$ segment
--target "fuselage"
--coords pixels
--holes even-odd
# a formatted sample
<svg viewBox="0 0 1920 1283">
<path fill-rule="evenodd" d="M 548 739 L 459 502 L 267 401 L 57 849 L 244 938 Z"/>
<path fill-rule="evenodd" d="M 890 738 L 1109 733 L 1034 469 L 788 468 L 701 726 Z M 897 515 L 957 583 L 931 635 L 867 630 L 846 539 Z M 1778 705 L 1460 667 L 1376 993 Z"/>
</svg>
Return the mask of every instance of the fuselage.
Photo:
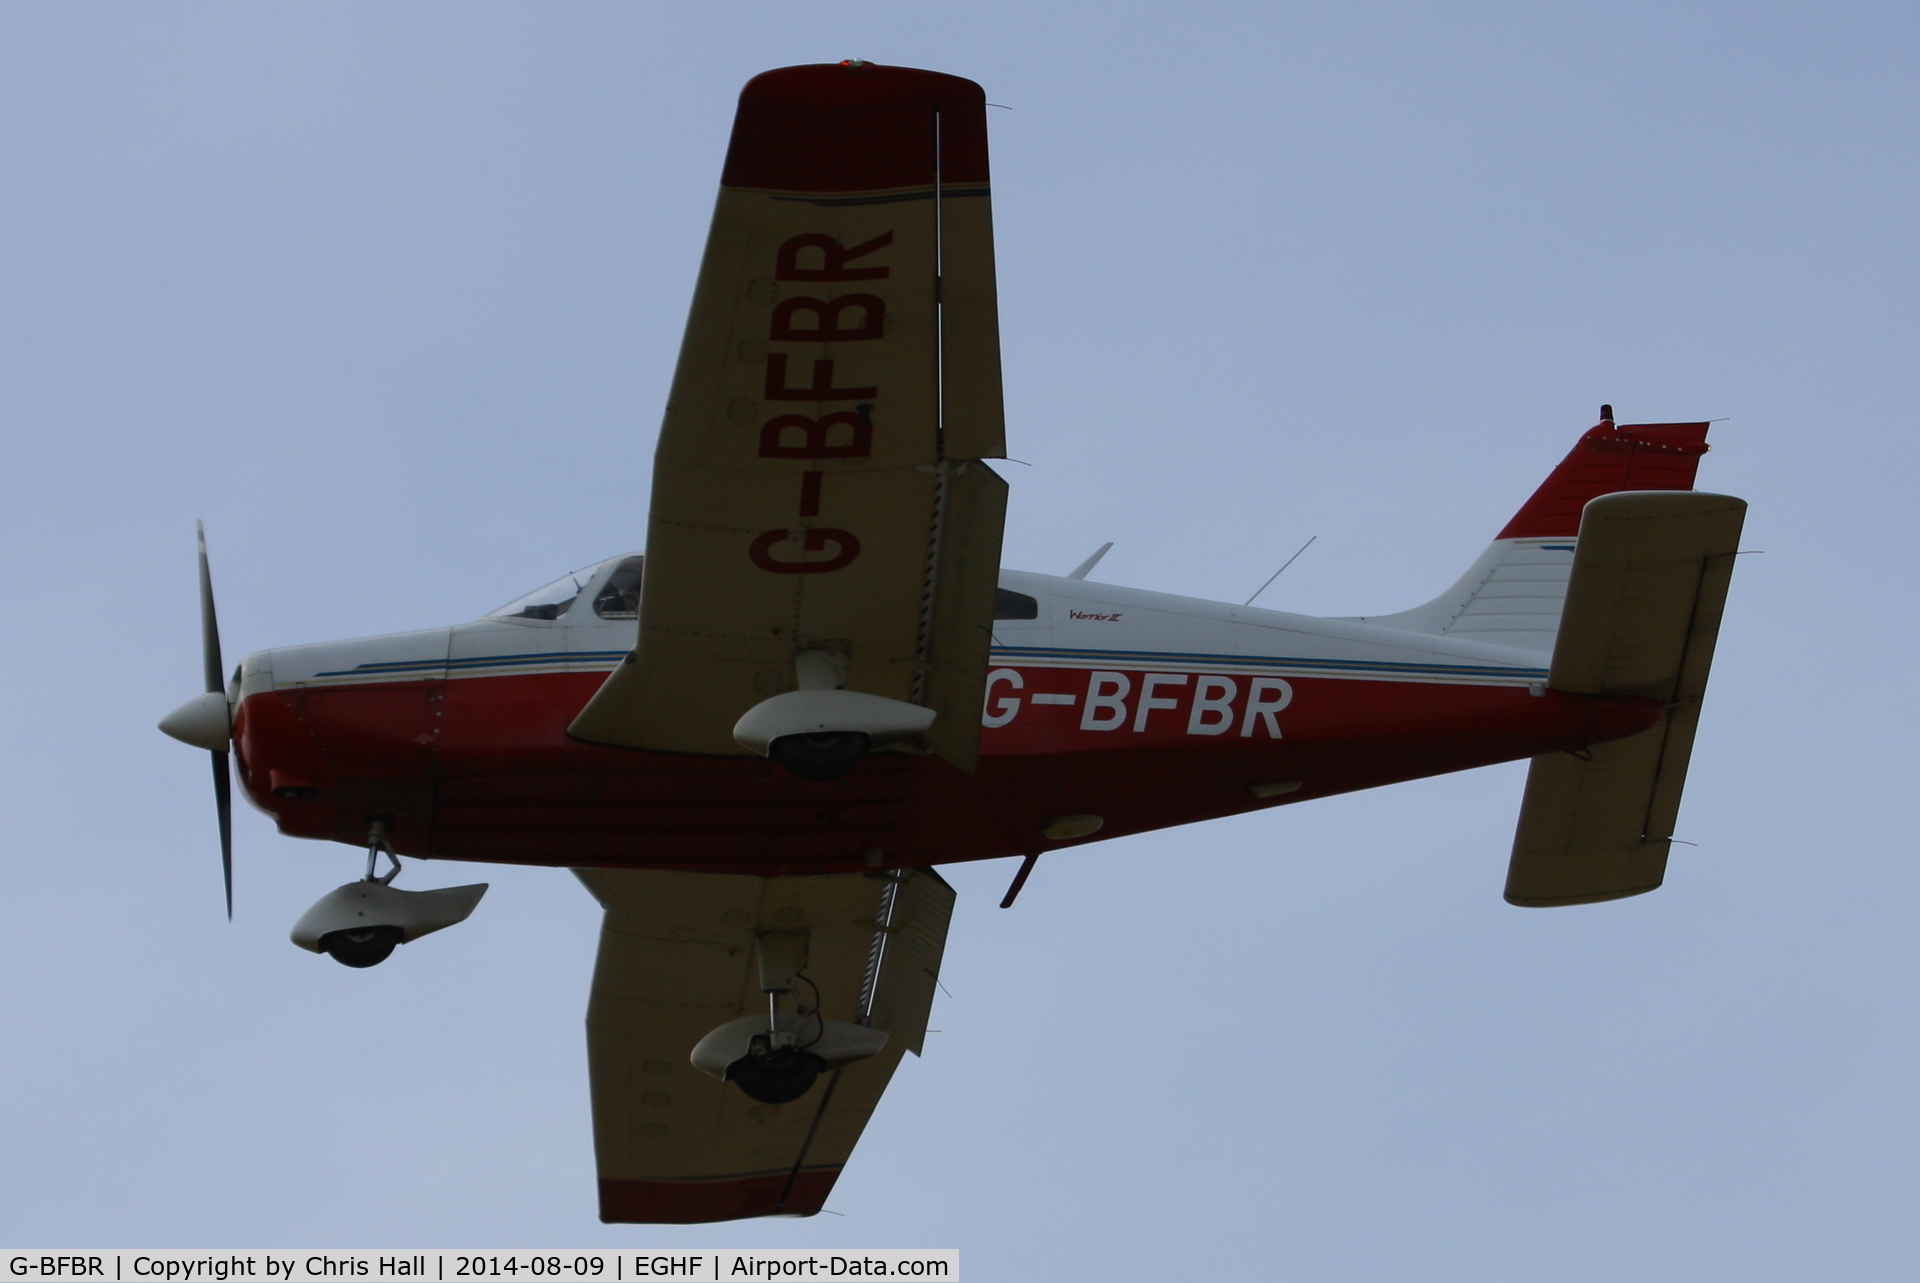
<svg viewBox="0 0 1920 1283">
<path fill-rule="evenodd" d="M 259 652 L 243 661 L 235 692 L 234 741 L 246 794 L 289 835 L 361 844 L 377 818 L 403 855 L 527 864 L 667 868 L 774 874 L 922 865 L 1021 854 L 1263 808 L 1620 738 L 1653 724 L 1660 710 L 1654 701 L 1570 695 L 1547 689 L 1546 655 L 1532 650 L 1033 574 L 1005 572 L 988 677 L 978 773 L 968 774 L 936 757 L 877 752 L 843 780 L 804 782 L 762 758 L 664 754 L 592 745 L 569 738 L 566 727 L 636 640 L 632 603 L 607 587 L 630 559 L 614 558 L 585 574 L 573 601 L 439 629 Z"/>
</svg>

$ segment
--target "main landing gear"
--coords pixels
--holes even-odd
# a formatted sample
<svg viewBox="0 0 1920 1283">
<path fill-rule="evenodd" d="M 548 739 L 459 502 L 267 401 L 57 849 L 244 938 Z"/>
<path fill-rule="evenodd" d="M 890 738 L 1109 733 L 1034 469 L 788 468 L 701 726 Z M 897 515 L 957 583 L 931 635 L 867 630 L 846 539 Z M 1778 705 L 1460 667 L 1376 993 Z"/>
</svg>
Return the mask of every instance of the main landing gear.
<svg viewBox="0 0 1920 1283">
<path fill-rule="evenodd" d="M 732 731 L 739 744 L 776 762 L 800 779 L 823 782 L 841 778 L 856 768 L 869 753 L 882 750 L 927 751 L 926 735 L 936 720 L 935 710 L 885 697 L 838 688 L 846 679 L 845 658 L 811 650 L 801 652 L 795 663 L 799 688 L 761 701 L 741 716 Z"/>
<path fill-rule="evenodd" d="M 781 1028 L 777 994 L 769 994 L 769 1030 L 751 1036 L 746 1053 L 726 1066 L 726 1080 L 737 1084 L 748 1097 L 765 1104 L 784 1104 L 804 1096 L 827 1066 L 821 1056 L 810 1049 L 821 1041 L 826 1029 L 817 1009 L 818 997 L 816 992 L 814 1008 L 797 1008 L 792 1022 L 785 1028 Z"/>
<path fill-rule="evenodd" d="M 805 973 L 810 941 L 809 932 L 776 930 L 756 933 L 755 951 L 761 989 L 767 1000 L 767 1014 L 733 1020 L 709 1032 L 695 1047 L 690 1058 L 695 1067 L 723 1081 L 736 1084 L 748 1097 L 763 1104 L 784 1104 L 805 1096 L 825 1070 L 878 1054 L 887 1046 L 888 1034 L 871 1026 L 823 1017 L 820 991 Z M 803 984 L 811 995 L 811 1005 L 802 1002 L 796 989 Z M 792 1014 L 783 1016 L 781 999 L 791 994 Z"/>
<path fill-rule="evenodd" d="M 870 735 L 860 732 L 825 732 L 782 736 L 771 741 L 767 755 L 802 780 L 823 782 L 839 778 L 852 771 L 871 752 L 872 742 Z"/>
</svg>

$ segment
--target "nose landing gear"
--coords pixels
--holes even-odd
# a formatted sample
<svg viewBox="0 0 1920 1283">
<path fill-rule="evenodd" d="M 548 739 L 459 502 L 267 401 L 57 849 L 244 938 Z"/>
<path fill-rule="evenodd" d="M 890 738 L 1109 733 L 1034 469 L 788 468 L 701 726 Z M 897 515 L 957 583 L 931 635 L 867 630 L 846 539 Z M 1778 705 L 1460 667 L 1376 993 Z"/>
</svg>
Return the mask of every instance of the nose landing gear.
<svg viewBox="0 0 1920 1283">
<path fill-rule="evenodd" d="M 319 939 L 319 950 L 343 965 L 355 968 L 372 967 L 386 960 L 404 939 L 403 930 L 394 926 L 371 926 L 332 931 Z"/>
<path fill-rule="evenodd" d="M 374 822 L 369 833 L 366 872 L 362 879 L 338 888 L 314 904 L 292 929 L 292 941 L 300 947 L 329 956 L 347 967 L 368 968 L 385 961 L 399 945 L 465 920 L 488 888 L 485 883 L 427 891 L 404 891 L 390 885 L 402 868 L 380 820 Z M 376 876 L 377 861 L 383 853 L 392 866 L 383 876 Z"/>
<path fill-rule="evenodd" d="M 318 939 L 319 950 L 345 966 L 362 969 L 372 967 L 386 960 L 407 937 L 400 926 L 370 924 L 329 931 Z M 362 883 L 388 888 L 402 867 L 386 836 L 384 822 L 375 820 L 370 829 L 366 868 Z M 392 866 L 384 876 L 376 876 L 377 860 L 383 853 Z M 357 911 L 364 917 L 367 908 Z"/>
</svg>

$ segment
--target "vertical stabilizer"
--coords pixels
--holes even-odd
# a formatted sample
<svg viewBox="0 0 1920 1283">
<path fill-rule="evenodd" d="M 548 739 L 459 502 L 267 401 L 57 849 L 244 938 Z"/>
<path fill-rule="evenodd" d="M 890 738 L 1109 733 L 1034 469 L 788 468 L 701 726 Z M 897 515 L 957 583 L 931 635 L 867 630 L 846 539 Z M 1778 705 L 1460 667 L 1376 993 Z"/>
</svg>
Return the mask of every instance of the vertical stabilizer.
<svg viewBox="0 0 1920 1283">
<path fill-rule="evenodd" d="M 1501 531 L 1497 540 L 1561 537 L 1571 538 L 1579 532 L 1582 511 L 1593 498 L 1620 491 L 1667 491 L 1693 489 L 1699 458 L 1706 453 L 1709 422 L 1627 425 L 1615 426 L 1610 407 L 1602 406 L 1602 422 L 1589 430 Z"/>
<path fill-rule="evenodd" d="M 1582 512 L 1591 499 L 1621 491 L 1685 491 L 1693 488 L 1699 457 L 1707 452 L 1708 422 L 1615 425 L 1610 406 L 1602 406 L 1601 421 L 1582 438 L 1499 533 L 1493 542 L 1451 589 L 1421 606 L 1395 614 L 1361 618 L 1369 623 L 1551 653 L 1557 635 Z"/>
</svg>

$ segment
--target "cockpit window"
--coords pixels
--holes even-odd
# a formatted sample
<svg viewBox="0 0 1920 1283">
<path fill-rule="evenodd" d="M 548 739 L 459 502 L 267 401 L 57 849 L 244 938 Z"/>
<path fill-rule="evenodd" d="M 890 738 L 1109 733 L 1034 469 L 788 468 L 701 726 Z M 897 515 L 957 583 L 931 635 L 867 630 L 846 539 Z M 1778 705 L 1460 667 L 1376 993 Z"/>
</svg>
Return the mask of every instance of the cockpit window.
<svg viewBox="0 0 1920 1283">
<path fill-rule="evenodd" d="M 999 620 L 1032 620 L 1037 618 L 1039 613 L 1037 598 L 999 587 L 996 591 L 996 597 L 994 619 Z"/>
<path fill-rule="evenodd" d="M 593 605 L 595 613 L 606 620 L 637 619 L 643 574 L 644 557 L 637 555 L 623 558 L 594 599 Z"/>
<path fill-rule="evenodd" d="M 489 613 L 488 618 L 524 618 L 546 620 L 555 620 L 566 614 L 584 586 L 601 563 L 594 563 L 520 597 Z"/>
</svg>

